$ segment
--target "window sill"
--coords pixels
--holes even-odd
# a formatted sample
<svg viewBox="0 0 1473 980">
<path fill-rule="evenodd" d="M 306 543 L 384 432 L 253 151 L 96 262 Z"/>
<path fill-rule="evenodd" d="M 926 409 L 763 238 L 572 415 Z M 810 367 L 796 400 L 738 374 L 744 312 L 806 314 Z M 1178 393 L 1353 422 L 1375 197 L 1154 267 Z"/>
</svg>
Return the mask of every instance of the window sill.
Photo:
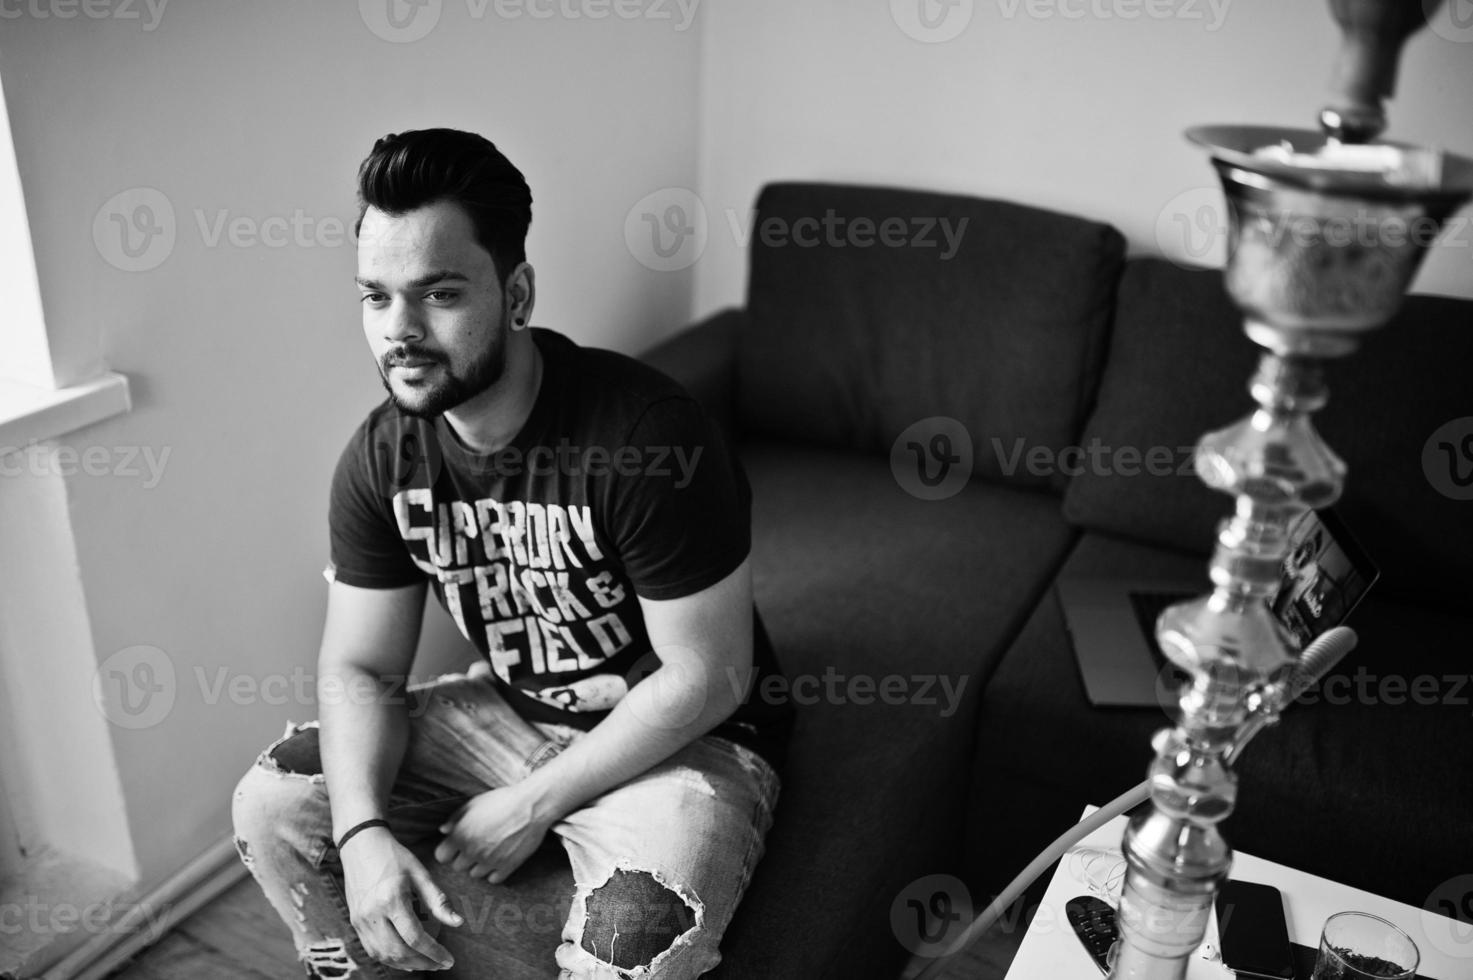
<svg viewBox="0 0 1473 980">
<path fill-rule="evenodd" d="M 57 437 L 108 418 L 128 412 L 132 406 L 127 377 L 114 372 L 108 372 L 84 383 L 57 390 L 39 388 L 8 381 L 0 381 L 0 453 L 11 451 L 40 441 Z"/>
</svg>

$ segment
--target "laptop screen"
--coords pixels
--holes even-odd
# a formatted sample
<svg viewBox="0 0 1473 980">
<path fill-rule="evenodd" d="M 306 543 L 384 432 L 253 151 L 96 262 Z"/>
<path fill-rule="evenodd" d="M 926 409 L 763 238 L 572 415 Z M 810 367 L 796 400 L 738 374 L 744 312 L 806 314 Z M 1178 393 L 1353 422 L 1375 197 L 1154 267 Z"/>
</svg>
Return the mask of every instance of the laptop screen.
<svg viewBox="0 0 1473 980">
<path fill-rule="evenodd" d="M 1267 605 L 1282 625 L 1298 639 L 1301 650 L 1324 631 L 1343 623 L 1377 578 L 1379 571 L 1333 511 L 1306 511 L 1289 526 L 1289 549 L 1282 563 L 1280 583 Z M 1130 603 L 1159 669 L 1167 662 L 1155 639 L 1155 622 L 1169 605 L 1194 597 L 1196 593 L 1167 591 L 1130 591 Z"/>
</svg>

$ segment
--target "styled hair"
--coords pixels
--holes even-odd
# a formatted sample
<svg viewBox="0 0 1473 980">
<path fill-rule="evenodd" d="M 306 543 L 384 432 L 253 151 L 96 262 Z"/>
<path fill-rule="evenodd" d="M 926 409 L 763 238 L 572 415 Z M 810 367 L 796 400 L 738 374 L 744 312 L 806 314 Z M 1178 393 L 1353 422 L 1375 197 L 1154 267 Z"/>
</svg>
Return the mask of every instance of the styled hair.
<svg viewBox="0 0 1473 980">
<path fill-rule="evenodd" d="M 438 128 L 387 135 L 377 140 L 358 170 L 359 215 L 354 227 L 356 237 L 369 206 L 394 216 L 440 201 L 454 202 L 466 211 L 472 223 L 477 242 L 491 255 L 503 286 L 510 274 L 525 258 L 525 238 L 531 222 L 531 191 L 522 173 L 489 141 L 477 134 L 452 129 Z"/>
</svg>

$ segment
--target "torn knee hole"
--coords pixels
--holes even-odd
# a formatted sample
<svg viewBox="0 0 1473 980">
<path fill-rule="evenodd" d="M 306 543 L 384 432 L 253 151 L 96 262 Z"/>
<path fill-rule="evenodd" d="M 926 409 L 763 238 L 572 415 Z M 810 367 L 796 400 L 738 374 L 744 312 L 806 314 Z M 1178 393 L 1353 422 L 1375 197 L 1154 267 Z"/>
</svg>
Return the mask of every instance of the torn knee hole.
<svg viewBox="0 0 1473 980">
<path fill-rule="evenodd" d="M 316 777 L 322 775 L 319 728 L 315 725 L 300 726 L 263 753 L 262 762 L 267 768 L 277 773 Z"/>
<path fill-rule="evenodd" d="M 581 943 L 582 948 L 598 959 L 622 971 L 651 966 L 654 960 L 673 946 L 679 937 L 697 925 L 698 911 L 648 871 L 617 869 L 606 883 L 593 889 L 586 899 L 586 914 Z"/>
</svg>

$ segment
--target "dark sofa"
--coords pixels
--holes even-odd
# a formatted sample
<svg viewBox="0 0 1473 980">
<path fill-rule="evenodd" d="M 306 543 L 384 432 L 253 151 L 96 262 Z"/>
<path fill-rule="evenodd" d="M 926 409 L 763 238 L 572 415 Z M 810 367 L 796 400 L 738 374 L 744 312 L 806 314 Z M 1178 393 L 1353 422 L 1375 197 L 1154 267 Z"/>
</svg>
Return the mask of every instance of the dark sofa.
<svg viewBox="0 0 1473 980">
<path fill-rule="evenodd" d="M 747 303 L 692 327 L 645 355 L 698 396 L 736 441 L 753 487 L 756 597 L 787 675 L 815 677 L 816 703 L 801 703 L 774 828 L 713 978 L 896 977 L 907 957 L 905 916 L 891 920 L 911 883 L 934 872 L 960 875 L 980 903 L 1092 803 L 1103 803 L 1143 778 L 1162 710 L 1092 710 L 1085 699 L 1052 585 L 1060 574 L 1200 573 L 1227 501 L 1186 476 L 1127 476 L 1036 465 L 1070 446 L 1180 447 L 1246 413 L 1254 354 L 1215 272 L 1185 270 L 1156 259 L 1126 259 L 1123 236 L 1103 223 L 1020 205 L 916 190 L 774 183 L 758 199 Z M 1422 471 L 1422 446 L 1438 425 L 1473 413 L 1473 302 L 1413 296 L 1395 324 L 1329 373 L 1332 400 L 1316 422 L 1352 470 L 1341 512 L 1383 569 L 1383 580 L 1352 620 L 1362 643 L 1338 674 L 1466 676 L 1473 573 L 1473 504 L 1439 495 Z M 1391 703 L 1392 697 L 1295 707 L 1242 760 L 1242 806 L 1225 828 L 1235 846 L 1420 906 L 1444 880 L 1473 871 L 1473 781 L 1462 762 L 1471 712 L 1441 680 L 1441 704 Z M 558 935 L 524 910 L 566 908 L 569 872 L 553 845 L 503 887 L 444 877 L 481 924 L 443 937 L 470 969 L 450 975 L 544 976 Z M 790 231 L 803 218 L 846 228 L 898 219 L 964 228 L 955 250 L 844 237 L 804 246 Z M 935 428 L 962 437 L 940 445 L 966 473 L 956 492 L 936 500 L 916 468 Z M 889 674 L 892 695 L 874 693 Z"/>
</svg>

